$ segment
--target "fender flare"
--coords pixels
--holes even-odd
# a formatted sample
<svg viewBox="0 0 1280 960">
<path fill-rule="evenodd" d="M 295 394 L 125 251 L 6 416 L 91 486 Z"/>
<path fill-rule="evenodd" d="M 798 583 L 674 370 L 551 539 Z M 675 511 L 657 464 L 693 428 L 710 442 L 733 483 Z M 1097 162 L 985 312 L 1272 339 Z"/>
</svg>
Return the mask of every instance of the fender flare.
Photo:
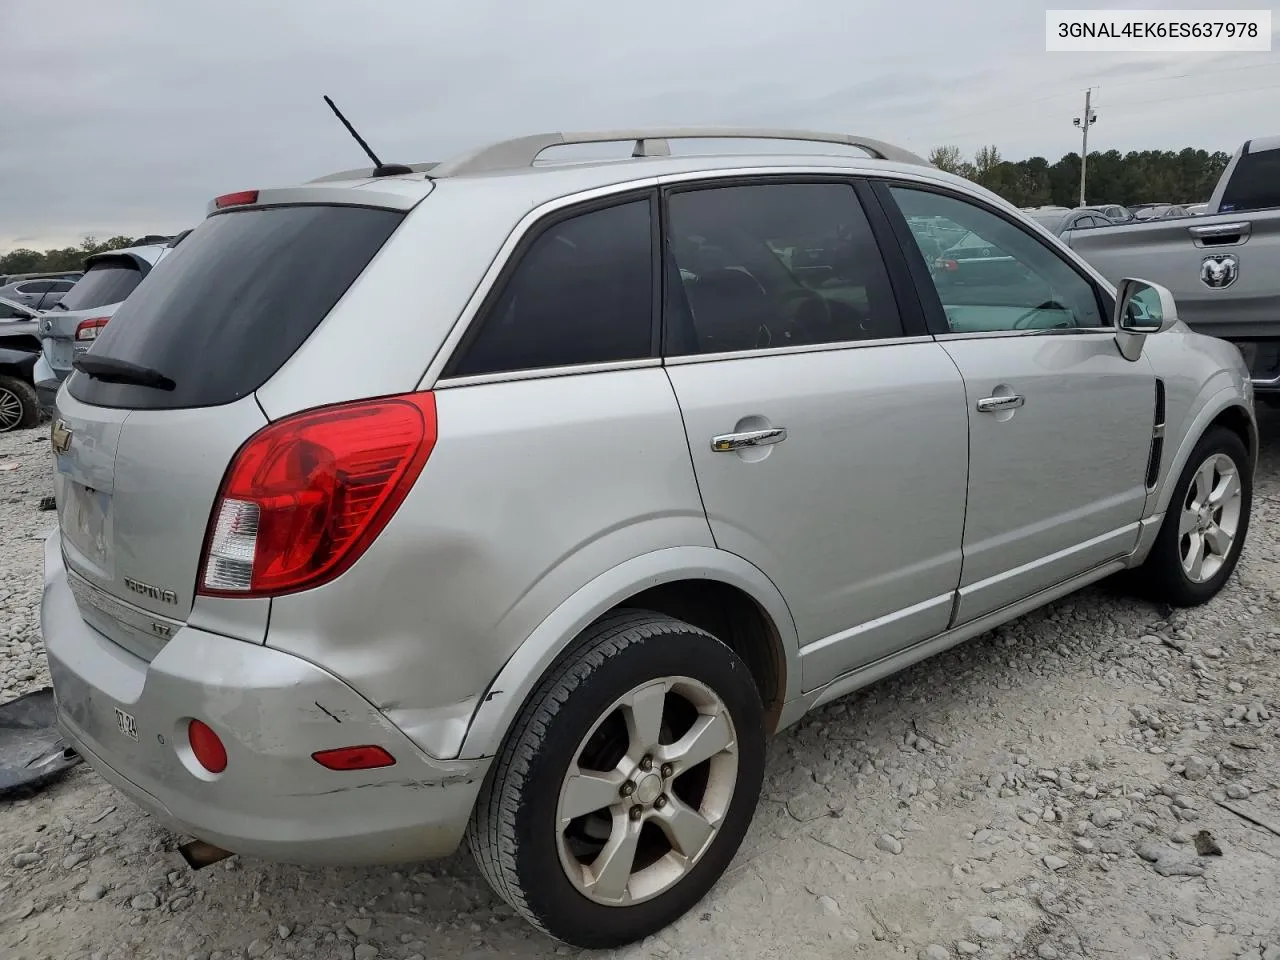
<svg viewBox="0 0 1280 960">
<path fill-rule="evenodd" d="M 799 640 L 792 615 L 777 587 L 763 572 L 740 556 L 710 547 L 684 546 L 661 549 L 623 562 L 588 582 L 546 617 L 512 655 L 485 692 L 465 734 L 459 759 L 477 759 L 495 754 L 531 692 L 558 657 L 589 624 L 627 598 L 649 588 L 676 581 L 702 579 L 721 582 L 742 590 L 756 601 L 771 619 L 780 639 L 787 668 L 784 701 L 800 695 Z"/>
<path fill-rule="evenodd" d="M 1255 417 L 1247 402 L 1237 389 L 1224 387 L 1212 395 L 1202 405 L 1183 435 L 1182 441 L 1171 460 L 1150 515 L 1161 515 L 1167 512 L 1177 482 L 1194 448 L 1213 421 L 1227 409 L 1237 407 L 1247 414 L 1250 426 L 1250 438 L 1249 445 L 1251 452 L 1256 453 L 1259 448 L 1258 428 Z"/>
</svg>

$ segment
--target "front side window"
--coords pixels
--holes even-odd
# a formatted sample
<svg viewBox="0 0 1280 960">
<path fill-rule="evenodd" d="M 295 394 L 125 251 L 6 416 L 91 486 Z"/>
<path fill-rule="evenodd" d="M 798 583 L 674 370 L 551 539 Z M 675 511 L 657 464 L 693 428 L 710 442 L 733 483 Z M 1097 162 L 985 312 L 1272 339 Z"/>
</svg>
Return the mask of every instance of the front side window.
<svg viewBox="0 0 1280 960">
<path fill-rule="evenodd" d="M 666 246 L 667 283 L 666 352 L 670 355 L 712 353 L 902 337 L 903 329 L 879 248 L 854 190 L 848 183 L 818 183 L 768 183 L 680 190 L 669 195 Z"/>
<path fill-rule="evenodd" d="M 1094 328 L 1107 326 L 1093 285 L 1056 253 L 1029 232 L 975 204 L 948 195 L 906 187 L 891 187 L 889 192 L 908 221 L 930 219 L 950 224 L 960 239 L 935 254 L 935 248 L 916 241 L 927 264 L 951 333 L 967 333 L 1046 329 Z"/>
<path fill-rule="evenodd" d="M 495 300 L 477 320 L 476 334 L 463 341 L 459 355 L 446 373 L 452 377 L 639 359 L 654 355 L 653 268 L 654 258 L 650 199 L 644 198 L 582 213 L 551 223 L 525 250 Z"/>
</svg>

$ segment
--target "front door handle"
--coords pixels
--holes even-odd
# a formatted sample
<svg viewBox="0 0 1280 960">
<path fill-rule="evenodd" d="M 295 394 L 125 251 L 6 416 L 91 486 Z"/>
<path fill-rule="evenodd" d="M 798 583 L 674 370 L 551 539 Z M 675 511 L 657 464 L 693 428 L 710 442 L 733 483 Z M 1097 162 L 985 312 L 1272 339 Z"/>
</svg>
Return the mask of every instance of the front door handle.
<svg viewBox="0 0 1280 960">
<path fill-rule="evenodd" d="M 1025 404 L 1025 398 L 1021 395 L 1007 395 L 984 398 L 977 401 L 976 407 L 979 412 L 998 412 L 1020 408 Z"/>
<path fill-rule="evenodd" d="M 786 439 L 787 431 L 785 427 L 770 428 L 720 435 L 712 438 L 711 445 L 712 452 L 731 452 L 751 447 L 764 446 L 778 443 Z"/>
</svg>

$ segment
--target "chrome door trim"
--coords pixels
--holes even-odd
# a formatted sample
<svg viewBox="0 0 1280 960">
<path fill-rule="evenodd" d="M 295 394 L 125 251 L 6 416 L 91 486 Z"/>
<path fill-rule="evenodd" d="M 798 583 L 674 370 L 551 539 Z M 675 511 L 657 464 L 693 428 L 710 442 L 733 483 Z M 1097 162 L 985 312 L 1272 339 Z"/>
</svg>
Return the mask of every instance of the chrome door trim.
<svg viewBox="0 0 1280 960">
<path fill-rule="evenodd" d="M 979 399 L 976 404 L 976 409 L 980 412 L 998 412 L 1004 410 L 1016 409 L 1022 407 L 1025 403 L 1025 397 L 1021 395 L 1010 395 L 1008 396 L 996 396 Z"/>
<path fill-rule="evenodd" d="M 471 386 L 491 383 L 537 379 L 619 371 L 661 366 L 661 358 L 649 357 L 633 360 L 604 362 L 529 369 L 516 371 L 505 371 L 448 378 L 437 381 L 432 389 L 436 390 Z"/>
<path fill-rule="evenodd" d="M 1096 327 L 983 331 L 955 332 L 937 334 L 934 339 L 941 343 L 954 340 L 1040 336 L 1099 335 L 1114 336 L 1115 330 L 1112 326 Z"/>
<path fill-rule="evenodd" d="M 810 344 L 708 353 L 698 353 L 664 357 L 663 365 L 675 365 L 741 359 L 857 349 L 868 349 L 916 343 L 927 343 L 936 339 L 931 335 L 925 334 L 888 338 L 844 341 L 816 344 Z"/>
<path fill-rule="evenodd" d="M 769 428 L 718 435 L 711 440 L 711 448 L 713 452 L 731 452 L 747 448 L 770 445 L 782 442 L 787 438 L 787 429 L 783 427 L 773 427 Z"/>
</svg>

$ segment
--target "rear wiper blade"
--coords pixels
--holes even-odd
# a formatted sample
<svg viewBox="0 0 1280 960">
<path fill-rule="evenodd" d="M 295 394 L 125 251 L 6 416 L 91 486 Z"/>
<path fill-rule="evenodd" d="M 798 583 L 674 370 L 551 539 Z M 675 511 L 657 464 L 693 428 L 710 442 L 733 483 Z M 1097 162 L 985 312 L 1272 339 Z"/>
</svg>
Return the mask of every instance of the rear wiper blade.
<svg viewBox="0 0 1280 960">
<path fill-rule="evenodd" d="M 176 386 L 174 381 L 155 369 L 108 356 L 84 355 L 73 360 L 73 367 L 94 379 L 105 382 L 136 385 L 170 391 L 174 390 Z"/>
</svg>

